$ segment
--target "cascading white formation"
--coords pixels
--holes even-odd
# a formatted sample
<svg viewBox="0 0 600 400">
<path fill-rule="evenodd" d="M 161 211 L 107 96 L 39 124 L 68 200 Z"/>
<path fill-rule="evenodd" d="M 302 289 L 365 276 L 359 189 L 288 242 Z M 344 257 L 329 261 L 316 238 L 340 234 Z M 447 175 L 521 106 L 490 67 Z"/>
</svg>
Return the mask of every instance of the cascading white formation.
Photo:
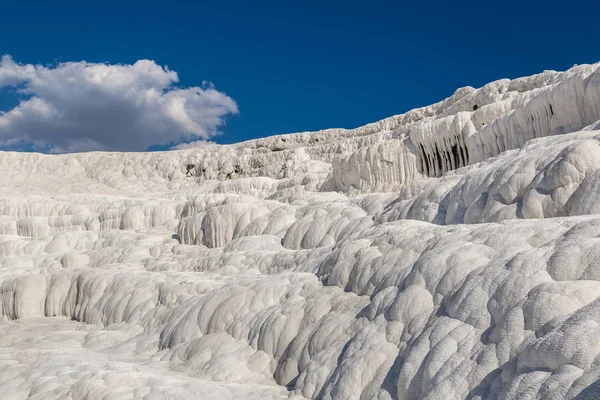
<svg viewBox="0 0 600 400">
<path fill-rule="evenodd" d="M 3 398 L 60 399 L 220 399 L 445 399 L 598 398 L 600 388 L 600 132 L 600 63 L 513 80 L 494 81 L 480 89 L 464 88 L 442 102 L 352 130 L 337 129 L 272 137 L 229 146 L 210 145 L 196 149 L 155 153 L 95 153 L 52 155 L 0 152 L 0 386 Z"/>
</svg>

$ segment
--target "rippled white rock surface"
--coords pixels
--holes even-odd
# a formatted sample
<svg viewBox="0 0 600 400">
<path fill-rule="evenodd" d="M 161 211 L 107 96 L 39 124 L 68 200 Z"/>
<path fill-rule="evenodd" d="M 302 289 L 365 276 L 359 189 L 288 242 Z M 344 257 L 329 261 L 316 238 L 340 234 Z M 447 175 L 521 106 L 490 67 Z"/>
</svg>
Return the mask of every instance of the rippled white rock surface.
<svg viewBox="0 0 600 400">
<path fill-rule="evenodd" d="M 227 146 L 209 145 L 195 149 L 154 153 L 90 153 L 58 155 L 0 152 L 0 388 L 5 399 L 423 399 L 530 399 L 598 398 L 600 394 L 600 130 L 600 63 L 518 79 L 493 82 L 480 89 L 462 88 L 445 101 L 353 130 L 338 129 L 278 136 Z"/>
</svg>

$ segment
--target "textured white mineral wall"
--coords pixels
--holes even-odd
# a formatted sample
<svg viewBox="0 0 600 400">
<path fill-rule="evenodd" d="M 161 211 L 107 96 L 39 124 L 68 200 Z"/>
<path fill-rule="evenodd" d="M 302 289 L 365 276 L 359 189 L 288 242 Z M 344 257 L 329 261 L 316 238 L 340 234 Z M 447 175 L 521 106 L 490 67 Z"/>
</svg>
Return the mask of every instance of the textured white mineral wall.
<svg viewBox="0 0 600 400">
<path fill-rule="evenodd" d="M 480 89 L 462 88 L 445 101 L 353 130 L 336 129 L 272 137 L 229 146 L 210 145 L 196 149 L 156 153 L 90 153 L 53 156 L 0 151 L 0 386 L 3 398 L 62 399 L 240 399 L 446 399 L 597 398 L 600 376 L 600 133 L 600 78 L 599 64 L 491 83 Z"/>
<path fill-rule="evenodd" d="M 345 191 L 369 191 L 396 190 L 399 185 L 419 179 L 421 174 L 437 177 L 449 171 L 486 160 L 509 150 L 520 148 L 531 139 L 581 130 L 600 120 L 600 64 L 578 66 L 564 73 L 546 73 L 526 79 L 512 81 L 504 80 L 491 83 L 456 100 L 450 108 L 454 113 L 448 114 L 449 110 L 396 126 L 390 136 L 398 137 L 405 146 L 397 149 L 391 157 L 389 146 L 400 146 L 393 141 L 386 140 L 370 147 L 361 148 L 333 163 L 333 173 L 327 189 Z"/>
<path fill-rule="evenodd" d="M 360 148 L 345 158 L 338 158 L 333 161 L 332 175 L 321 190 L 340 190 L 344 192 L 375 192 L 399 190 L 403 185 L 411 183 L 422 176 L 417 165 L 419 160 L 415 149 L 411 149 L 412 143 L 406 138 L 402 140 L 392 140 Z"/>
</svg>

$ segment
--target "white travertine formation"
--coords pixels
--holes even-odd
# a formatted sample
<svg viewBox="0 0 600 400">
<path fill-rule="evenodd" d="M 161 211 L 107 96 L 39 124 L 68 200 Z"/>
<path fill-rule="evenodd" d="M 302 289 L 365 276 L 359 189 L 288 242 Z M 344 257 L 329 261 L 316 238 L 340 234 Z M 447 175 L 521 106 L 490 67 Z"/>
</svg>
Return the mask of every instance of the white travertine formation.
<svg viewBox="0 0 600 400">
<path fill-rule="evenodd" d="M 76 399 L 446 399 L 597 398 L 600 393 L 600 93 L 600 63 L 518 79 L 493 82 L 480 89 L 462 88 L 444 101 L 353 130 L 336 129 L 278 136 L 227 146 L 211 145 L 180 151 L 149 153 L 87 153 L 58 155 L 0 152 L 0 387 L 3 399 Z"/>
</svg>

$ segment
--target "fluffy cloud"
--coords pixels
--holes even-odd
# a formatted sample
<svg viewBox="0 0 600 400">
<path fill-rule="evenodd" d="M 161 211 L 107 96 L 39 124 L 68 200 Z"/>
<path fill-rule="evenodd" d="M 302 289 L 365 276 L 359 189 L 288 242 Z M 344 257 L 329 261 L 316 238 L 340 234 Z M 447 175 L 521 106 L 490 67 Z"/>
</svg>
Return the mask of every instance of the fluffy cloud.
<svg viewBox="0 0 600 400">
<path fill-rule="evenodd" d="M 144 150 L 151 144 L 188 142 L 198 140 L 206 140 L 216 135 L 228 116 L 238 112 L 235 101 L 206 82 L 202 87 L 181 88 L 176 86 L 178 79 L 177 73 L 148 60 L 140 60 L 132 65 L 113 65 L 101 63 L 75 62 L 61 63 L 55 66 L 27 65 L 17 63 L 10 56 L 6 55 L 0 59 L 0 87 L 13 87 L 23 98 L 17 106 L 5 112 L 0 111 L 0 148 L 21 146 L 54 152 L 64 152 L 98 150 Z"/>
<path fill-rule="evenodd" d="M 170 146 L 170 150 L 179 150 L 195 148 L 204 147 L 206 146 L 215 144 L 214 142 L 203 140 L 196 140 L 196 141 L 180 143 L 171 147 Z"/>
</svg>

